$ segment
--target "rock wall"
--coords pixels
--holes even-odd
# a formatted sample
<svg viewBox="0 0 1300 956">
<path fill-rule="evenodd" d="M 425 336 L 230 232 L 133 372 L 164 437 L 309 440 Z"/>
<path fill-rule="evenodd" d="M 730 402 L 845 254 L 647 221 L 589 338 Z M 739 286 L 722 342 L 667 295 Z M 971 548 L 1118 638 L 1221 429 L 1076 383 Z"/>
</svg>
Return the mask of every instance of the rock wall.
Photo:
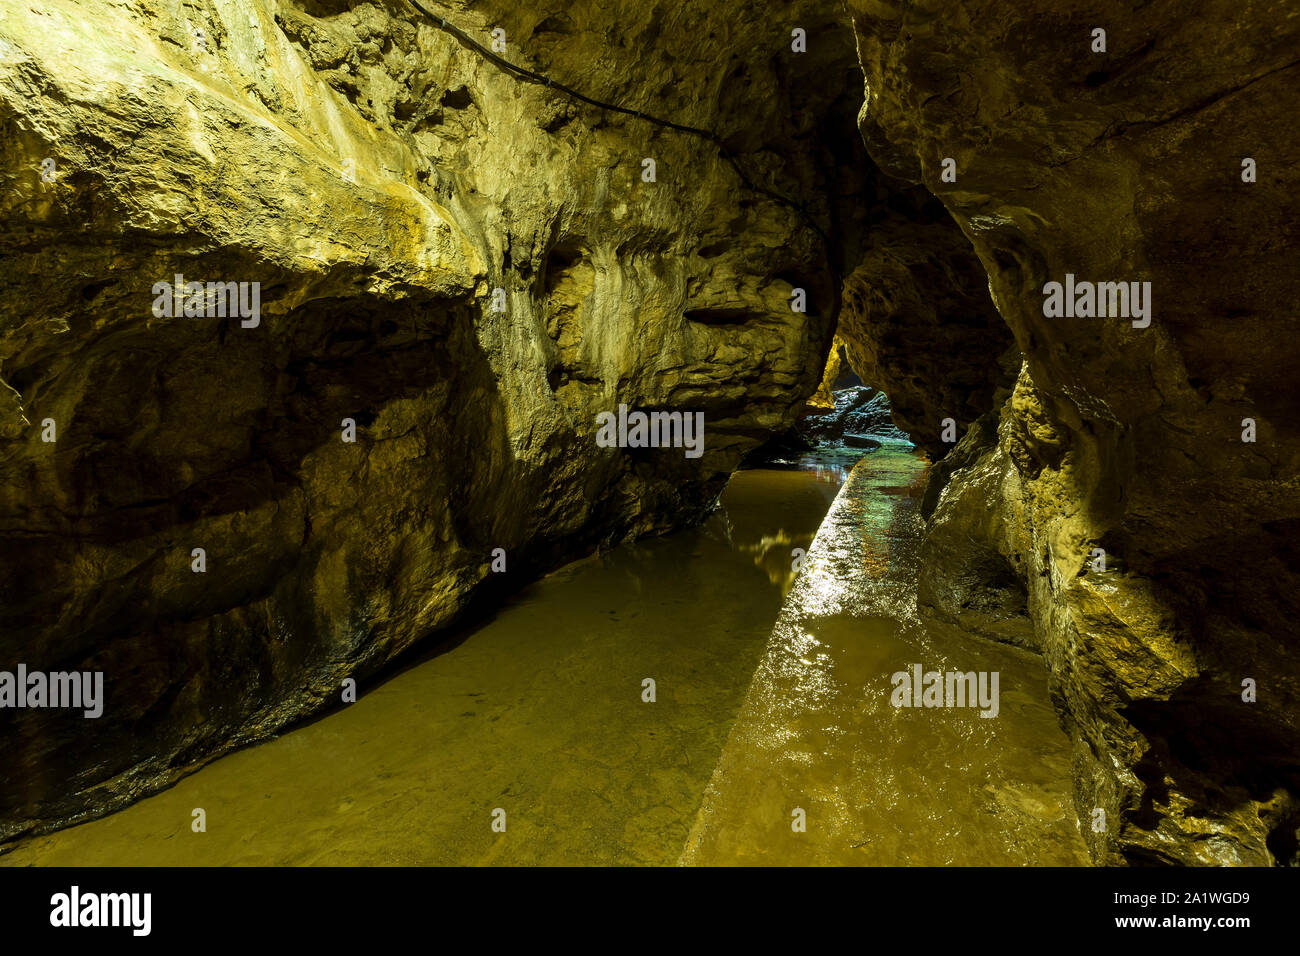
<svg viewBox="0 0 1300 956">
<path fill-rule="evenodd" d="M 503 29 L 506 58 L 603 100 L 716 133 L 716 141 L 589 106 L 499 69 L 400 0 L 129 0 L 109 6 L 53 0 L 4 7 L 0 38 L 0 631 L 5 666 L 106 672 L 104 717 L 6 711 L 0 773 L 0 840 L 109 811 L 223 752 L 336 702 L 343 679 L 365 677 L 500 591 L 596 546 L 700 518 L 744 454 L 792 424 L 820 383 L 837 318 L 851 364 L 892 399 L 895 420 L 935 457 L 921 604 L 969 628 L 1042 651 L 1075 752 L 1076 805 L 1097 862 L 1295 863 L 1298 836 L 1297 498 L 1295 195 L 1297 18 L 1284 3 L 1208 0 L 1196 13 L 1109 0 L 1069 13 L 1053 0 L 806 0 L 777 8 L 687 0 L 618 4 L 484 1 L 426 5 L 487 45 Z M 705 413 L 705 455 L 597 447 L 595 415 L 619 406 Z M 1044 315 L 1042 289 L 1068 273 L 1084 281 L 1151 282 L 1152 321 Z M 155 314 L 156 282 L 259 282 L 258 319 Z M 790 310 L 792 289 L 807 291 L 809 312 Z M 505 575 L 489 570 L 493 548 L 507 553 Z M 791 51 L 791 28 L 804 30 L 808 53 Z"/>
<path fill-rule="evenodd" d="M 1294 303 L 1299 293 L 1295 163 L 1300 134 L 1288 115 L 1300 77 L 1300 20 L 1288 3 L 1207 1 L 1192 15 L 1171 5 L 1105 1 L 1072 11 L 1051 0 L 919 0 L 907 3 L 850 1 L 867 94 L 860 125 L 871 155 L 886 173 L 924 185 L 943 201 L 985 266 L 993 299 L 1026 362 L 996 424 L 960 422 L 971 433 L 934 513 L 929 534 L 930 602 L 951 615 L 966 609 L 1007 640 L 1020 591 L 1067 727 L 1075 737 L 1076 807 L 1097 862 L 1224 864 L 1296 863 L 1300 688 L 1296 546 L 1300 515 Z M 1044 286 L 1067 276 L 1095 282 L 1151 282 L 1151 319 L 1046 316 Z M 1243 181 L 1245 159 L 1255 161 L 1256 181 Z M 955 182 L 943 177 L 946 157 L 955 160 Z"/>
<path fill-rule="evenodd" d="M 135 0 L 104 6 L 56 0 L 6 7 L 0 38 L 0 631 L 5 669 L 103 670 L 108 704 L 96 721 L 65 712 L 6 710 L 0 774 L 0 840 L 109 811 L 219 754 L 338 701 L 345 678 L 361 680 L 483 599 L 598 545 L 691 522 L 708 511 L 743 453 L 791 423 L 819 382 L 838 306 L 832 252 L 861 232 L 849 201 L 865 155 L 850 122 L 861 98 L 850 34 L 840 28 L 804 60 L 791 56 L 789 28 L 753 17 L 719 18 L 712 2 L 430 4 L 486 47 L 503 28 L 507 58 L 601 99 L 716 132 L 746 176 L 711 141 L 578 103 L 500 70 L 401 1 Z M 619 406 L 704 413 L 705 454 L 597 447 L 596 414 Z M 260 283 L 259 316 L 154 315 L 157 288 L 180 273 L 187 281 Z M 834 23 L 825 13 L 806 21 L 815 38 Z M 806 289 L 807 313 L 791 311 L 792 288 Z M 506 552 L 506 574 L 489 570 L 495 548 Z"/>
<path fill-rule="evenodd" d="M 995 407 L 999 397 L 1008 393 L 1020 356 L 1011 333 L 991 301 L 984 266 L 950 216 L 933 196 L 875 172 L 880 207 L 890 210 L 890 216 L 876 223 L 854 270 L 846 277 L 839 333 L 846 343 L 851 365 L 863 380 L 888 393 L 895 423 L 936 461 L 950 451 L 952 439 L 945 439 L 945 425 L 964 431 L 968 424 Z"/>
</svg>

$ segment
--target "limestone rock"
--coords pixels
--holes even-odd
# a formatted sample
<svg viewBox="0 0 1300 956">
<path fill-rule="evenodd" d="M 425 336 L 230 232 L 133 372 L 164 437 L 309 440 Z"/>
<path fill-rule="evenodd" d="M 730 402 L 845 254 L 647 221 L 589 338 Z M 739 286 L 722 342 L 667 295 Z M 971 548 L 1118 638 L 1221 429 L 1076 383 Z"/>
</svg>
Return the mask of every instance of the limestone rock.
<svg viewBox="0 0 1300 956">
<path fill-rule="evenodd" d="M 110 6 L 51 0 L 4 7 L 0 43 L 0 631 L 6 662 L 107 673 L 109 704 L 99 721 L 46 712 L 4 713 L 0 840 L 109 811 L 218 755 L 335 703 L 344 678 L 366 679 L 399 654 L 538 573 L 601 545 L 701 519 L 742 457 L 795 422 L 822 380 L 836 323 L 851 366 L 892 400 L 892 419 L 934 459 L 921 603 L 969 629 L 1039 648 L 1075 752 L 1075 802 L 1099 863 L 1296 863 L 1299 805 L 1300 435 L 1295 324 L 1299 128 L 1292 120 L 1300 25 L 1284 1 L 1206 0 L 1196 11 L 1102 0 L 1084 10 L 1050 0 L 809 0 L 757 7 L 701 0 L 540 3 L 454 0 L 435 9 L 484 42 L 503 29 L 507 59 L 609 102 L 712 133 L 705 138 L 588 105 L 501 71 L 399 0 L 130 0 Z M 597 447 L 595 415 L 619 407 L 704 412 L 706 453 Z M 1151 282 L 1150 322 L 1044 312 L 1046 282 Z M 258 316 L 165 314 L 155 289 L 175 278 L 259 285 Z M 965 436 L 954 448 L 938 432 L 945 417 Z M 790 51 L 793 26 L 806 30 L 807 54 Z M 488 570 L 496 548 L 509 557 L 506 575 Z"/>
<path fill-rule="evenodd" d="M 976 419 L 994 408 L 1011 383 L 1021 357 L 1007 327 L 990 301 L 986 273 L 969 242 L 946 216 L 925 205 L 878 223 L 856 269 L 846 278 L 839 334 L 845 339 L 851 364 L 863 381 L 882 389 L 889 397 L 895 423 L 936 460 L 952 448 L 943 438 L 944 422 L 950 419 L 962 432 Z"/>
<path fill-rule="evenodd" d="M 1294 302 L 1300 294 L 1300 273 L 1295 269 L 1298 130 L 1289 113 L 1296 86 L 1300 24 L 1282 1 L 1249 5 L 1212 0 L 1195 11 L 1106 0 L 1082 10 L 1047 0 L 921 0 L 903 5 L 850 0 L 867 93 L 860 126 L 873 158 L 887 173 L 925 185 L 944 202 L 988 270 L 992 296 L 1026 360 L 1026 370 L 1003 419 L 998 446 L 952 476 L 930 536 L 973 535 L 1001 555 L 1012 541 L 1028 594 L 1028 607 L 1067 725 L 1076 736 L 1076 802 L 1096 861 L 1214 864 L 1294 862 L 1300 689 L 1295 662 L 1300 611 L 1294 559 L 1300 513 Z M 1151 282 L 1150 325 L 1135 317 L 1049 317 L 1044 311 L 1044 285 L 1069 275 L 1092 282 Z M 974 507 L 1001 509 L 1002 520 L 974 521 Z M 1091 570 L 1096 548 L 1108 554 L 1106 572 Z M 1243 182 L 1243 161 L 1257 163 L 1257 182 Z M 955 159 L 956 182 L 943 179 L 943 159 Z M 1246 418 L 1257 424 L 1257 441 L 1242 441 Z M 1097 28 L 1107 31 L 1105 52 L 1092 49 Z M 1105 810 L 1107 826 L 1091 828 L 1093 808 Z M 1262 688 L 1253 703 L 1242 690 L 1248 680 Z"/>
<path fill-rule="evenodd" d="M 108 6 L 53 0 L 7 7 L 0 28 L 0 282 L 0 628 L 7 664 L 105 671 L 109 706 L 96 722 L 44 712 L 6 713 L 0 839 L 105 812 L 224 752 L 337 702 L 344 678 L 365 679 L 408 647 L 531 576 L 603 544 L 701 519 L 746 451 L 792 423 L 819 382 L 839 302 L 829 252 L 856 227 L 851 214 L 832 222 L 830 182 L 850 190 L 864 154 L 848 120 L 860 97 L 847 30 L 799 61 L 789 51 L 789 32 L 717 17 L 713 3 L 454 3 L 437 9 L 486 44 L 494 27 L 506 30 L 508 58 L 601 99 L 716 132 L 735 164 L 711 141 L 577 103 L 490 64 L 403 2 L 138 1 Z M 619 407 L 703 412 L 705 454 L 596 447 L 596 416 Z M 154 315 L 155 285 L 183 281 L 259 283 L 260 313 L 252 327 L 231 316 Z M 808 148 L 833 112 L 836 148 Z M 508 556 L 507 574 L 489 571 L 494 548 Z M 807 312 L 790 309 L 793 288 L 806 290 Z M 832 13 L 808 16 L 813 33 L 834 21 Z M 43 420 L 56 422 L 57 441 L 41 441 Z"/>
<path fill-rule="evenodd" d="M 892 422 L 889 399 L 884 393 L 866 386 L 855 386 L 833 392 L 834 407 L 826 413 L 807 417 L 795 427 L 799 434 L 816 444 L 846 444 L 855 447 L 878 447 L 881 440 L 892 442 L 908 442 L 908 436 L 897 429 Z M 859 444 L 854 439 L 875 439 L 874 445 Z"/>
<path fill-rule="evenodd" d="M 959 478 L 953 482 L 932 474 L 927 490 L 926 506 L 932 493 L 935 499 L 921 554 L 917 599 L 920 610 L 957 625 L 964 631 L 1034 650 L 1039 648 L 1028 610 L 1028 595 L 1022 563 L 1025 544 L 1014 508 L 997 506 L 1003 502 L 1019 502 L 1019 474 L 994 436 L 991 445 L 986 428 L 991 415 L 971 427 L 951 454 L 937 464 L 950 466 Z"/>
<path fill-rule="evenodd" d="M 846 363 L 845 345 L 837 336 L 832 342 L 821 381 L 815 393 L 808 399 L 804 411 L 809 414 L 822 415 L 833 411 L 836 405 L 834 393 Z"/>
</svg>

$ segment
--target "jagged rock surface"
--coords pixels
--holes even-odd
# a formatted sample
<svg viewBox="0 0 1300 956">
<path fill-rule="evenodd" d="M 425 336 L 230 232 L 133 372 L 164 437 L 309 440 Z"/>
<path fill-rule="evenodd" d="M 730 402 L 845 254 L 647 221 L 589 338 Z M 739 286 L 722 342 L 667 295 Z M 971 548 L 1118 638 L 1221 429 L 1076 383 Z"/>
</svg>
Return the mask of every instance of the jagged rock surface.
<svg viewBox="0 0 1300 956">
<path fill-rule="evenodd" d="M 1095 859 L 1101 862 L 1218 864 L 1296 862 L 1300 751 L 1299 591 L 1294 570 L 1300 520 L 1300 441 L 1293 306 L 1300 292 L 1295 201 L 1300 133 L 1288 114 L 1299 75 L 1300 24 L 1287 4 L 1210 1 L 1193 15 L 1167 6 L 1104 2 L 1069 13 L 1052 0 L 925 0 L 904 4 L 851 1 L 867 92 L 860 125 L 873 158 L 890 174 L 924 184 L 943 200 L 987 268 L 992 295 L 1027 362 L 992 444 L 952 475 L 929 530 L 933 562 L 967 546 L 989 557 L 987 586 L 1004 594 L 1008 567 L 1019 577 L 1067 727 L 1076 739 L 1076 804 Z M 1088 281 L 1151 281 L 1153 310 L 1149 329 L 1120 318 L 1046 318 L 1042 290 L 1068 273 Z M 980 576 L 967 560 L 933 590 L 940 603 Z M 1258 162 L 1258 183 L 1242 182 L 1245 157 Z M 1107 30 L 1107 52 L 1092 52 L 1093 28 Z M 956 159 L 956 183 L 941 179 L 943 158 Z M 1257 422 L 1258 442 L 1241 441 L 1246 417 Z M 1105 573 L 1090 564 L 1097 547 L 1108 555 Z M 1246 680 L 1258 682 L 1258 700 L 1242 700 Z"/>
<path fill-rule="evenodd" d="M 806 206 L 831 248 L 793 207 L 748 189 L 712 143 L 590 108 L 506 76 L 397 1 L 130 0 L 107 7 L 49 0 L 6 7 L 0 29 L 0 634 L 7 663 L 106 670 L 111 704 L 101 720 L 6 714 L 0 838 L 106 811 L 237 745 L 328 705 L 346 676 L 365 677 L 494 587 L 488 552 L 504 547 L 516 579 L 600 544 L 698 518 L 744 453 L 793 422 L 821 380 L 842 278 L 848 303 L 840 329 L 854 368 L 893 399 L 894 419 L 937 459 L 921 603 L 970 627 L 1041 649 L 1075 750 L 1076 805 L 1098 862 L 1295 863 L 1300 790 L 1297 548 L 1300 435 L 1294 337 L 1297 127 L 1292 120 L 1300 24 L 1285 4 L 1210 0 L 1196 12 L 1103 0 L 1082 13 L 1048 0 L 809 0 L 791 5 L 456 2 L 435 8 L 484 41 L 501 26 L 511 57 L 601 98 L 716 131 L 756 183 Z M 594 413 L 618 405 L 705 411 L 706 455 L 699 460 L 595 448 Z M 180 271 L 190 278 L 262 282 L 263 318 L 255 330 L 224 319 L 154 319 L 149 286 Z M 1041 287 L 1069 272 L 1088 280 L 1151 280 L 1155 313 L 1147 330 L 1117 320 L 1044 318 Z M 949 416 L 967 433 L 955 450 L 936 436 Z M 793 25 L 808 30 L 808 55 L 788 56 Z M 789 311 L 792 286 L 808 289 L 810 314 Z M 344 416 L 361 426 L 355 446 L 338 440 Z M 189 571 L 193 547 L 208 550 L 208 572 Z M 1090 51 L 1093 28 L 1108 30 L 1109 53 Z M 1241 182 L 1242 158 L 1258 162 L 1259 182 Z M 1240 442 L 1243 418 L 1257 421 L 1258 442 Z M 1258 701 L 1242 702 L 1242 680 L 1259 682 Z M 645 157 L 656 159 L 657 183 L 640 180 Z M 1108 552 L 1108 571 L 1090 568 L 1094 548 Z"/>
<path fill-rule="evenodd" d="M 707 513 L 742 454 L 792 421 L 817 385 L 833 328 L 837 289 L 822 240 L 795 208 L 747 188 L 713 143 L 581 104 L 503 73 L 402 3 L 135 0 L 104 7 L 52 0 L 8 7 L 0 29 L 0 245 L 5 293 L 0 308 L 0 626 L 6 666 L 106 671 L 108 704 L 103 718 L 8 711 L 0 797 L 0 839 L 108 811 L 225 751 L 339 700 L 341 681 L 366 676 L 461 613 L 473 597 L 616 539 L 668 529 Z M 789 55 L 789 30 L 717 15 L 713 2 L 521 6 L 503 1 L 436 7 L 486 45 L 495 26 L 506 30 L 507 56 L 594 96 L 719 133 L 754 183 L 805 205 L 832 241 L 854 234 L 854 203 L 835 201 L 864 166 L 850 119 L 860 101 L 850 35 L 841 29 L 803 60 Z M 597 448 L 595 415 L 618 406 L 704 412 L 705 453 Z M 260 282 L 262 315 L 255 329 L 228 318 L 154 318 L 151 286 L 180 272 L 189 280 Z M 489 572 L 493 548 L 509 556 L 506 576 Z M 807 290 L 807 314 L 790 310 L 793 286 Z M 356 444 L 341 441 L 343 418 L 357 422 Z M 192 549 L 206 550 L 206 573 L 191 571 Z M 44 420 L 55 421 L 57 441 L 41 441 Z M 655 182 L 643 181 L 644 158 L 656 160 Z M 492 311 L 494 289 L 505 290 L 506 311 Z"/>
<path fill-rule="evenodd" d="M 945 421 L 960 430 L 995 406 L 998 397 L 1008 391 L 1020 359 L 1013 337 L 990 300 L 986 273 L 970 244 L 933 196 L 926 203 L 909 196 L 913 207 L 877 223 L 858 264 L 845 281 L 839 334 L 846 342 L 850 363 L 862 379 L 888 393 L 894 422 L 936 460 L 953 447 L 944 436 Z M 889 188 L 894 196 L 908 195 L 900 185 Z"/>
<path fill-rule="evenodd" d="M 895 427 L 892 420 L 889 400 L 884 393 L 867 386 L 843 388 L 833 393 L 834 404 L 831 410 L 821 414 L 807 417 L 795 427 L 799 435 L 816 444 L 852 443 L 853 437 L 867 437 L 878 441 L 907 442 L 908 436 Z"/>
</svg>

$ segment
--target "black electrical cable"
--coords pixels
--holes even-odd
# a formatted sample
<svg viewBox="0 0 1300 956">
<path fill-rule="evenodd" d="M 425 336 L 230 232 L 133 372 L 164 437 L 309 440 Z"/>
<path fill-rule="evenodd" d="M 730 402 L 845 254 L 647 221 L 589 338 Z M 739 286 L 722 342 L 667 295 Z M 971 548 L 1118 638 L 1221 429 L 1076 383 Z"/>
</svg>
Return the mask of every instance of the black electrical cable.
<svg viewBox="0 0 1300 956">
<path fill-rule="evenodd" d="M 474 50 L 481 56 L 521 79 L 550 87 L 570 97 L 601 109 L 608 110 L 646 120 L 656 125 L 695 135 L 720 144 L 717 136 L 708 130 L 676 123 L 625 107 L 596 100 L 581 93 L 544 75 L 513 64 L 476 41 L 463 31 L 440 16 L 432 13 L 415 0 L 409 0 L 412 6 L 462 43 Z"/>
<path fill-rule="evenodd" d="M 542 85 L 596 108 L 634 117 L 664 128 L 675 130 L 707 140 L 715 146 L 724 160 L 731 166 L 747 189 L 765 196 L 797 212 L 822 240 L 832 272 L 837 273 L 831 258 L 831 245 L 828 236 L 803 205 L 779 193 L 756 184 L 747 176 L 734 153 L 726 147 L 718 135 L 708 130 L 678 123 L 620 105 L 597 100 L 539 73 L 514 64 L 481 44 L 441 16 L 431 12 L 415 0 L 407 0 L 413 7 L 454 38 L 503 70 L 521 80 Z"/>
</svg>

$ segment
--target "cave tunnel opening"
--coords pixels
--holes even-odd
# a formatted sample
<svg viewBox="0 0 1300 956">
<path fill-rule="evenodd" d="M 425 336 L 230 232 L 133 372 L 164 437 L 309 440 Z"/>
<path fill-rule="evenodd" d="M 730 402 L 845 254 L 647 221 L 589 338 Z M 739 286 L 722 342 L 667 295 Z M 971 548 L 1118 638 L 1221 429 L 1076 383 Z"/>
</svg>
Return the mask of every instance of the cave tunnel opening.
<svg viewBox="0 0 1300 956">
<path fill-rule="evenodd" d="M 1198 415 L 1287 417 L 1286 384 L 1256 397 L 1212 341 L 1101 363 L 1121 334 L 1037 323 L 1045 269 L 1089 251 L 1056 235 L 1082 196 L 1116 246 L 1166 272 L 1165 290 L 1197 286 L 1176 268 L 1196 223 L 1155 221 L 1150 242 L 1136 219 L 1194 201 L 1103 204 L 1106 185 L 1150 127 L 1166 133 L 1272 73 L 1216 95 L 1128 104 L 1156 47 L 1002 89 L 1010 63 L 937 15 L 913 32 L 886 29 L 891 4 L 797 6 L 807 28 L 756 16 L 717 30 L 704 3 L 613 5 L 542 11 L 494 0 L 451 6 L 289 0 L 221 27 L 210 46 L 144 0 L 121 16 L 167 40 L 149 85 L 84 93 L 41 39 L 89 35 L 62 4 L 12 15 L 25 81 L 17 93 L 0 82 L 15 199 L 0 269 L 29 313 L 5 330 L 0 405 L 0 629 L 31 660 L 109 674 L 114 704 L 95 728 L 30 708 L 13 722 L 12 786 L 0 803 L 0 857 L 33 863 L 1042 864 L 1297 859 L 1292 704 L 1275 696 L 1243 722 L 1239 688 L 1192 682 L 1121 709 L 1114 700 L 1222 663 L 1246 646 L 1264 670 L 1290 671 L 1268 632 L 1285 630 L 1293 598 L 1278 591 L 1296 528 L 1275 486 L 1281 459 L 1263 450 L 1207 494 L 1222 511 L 1220 536 L 1182 539 L 1179 510 L 1134 480 L 1144 443 L 1189 488 L 1223 445 Z M 140 291 L 180 273 L 254 281 L 267 310 L 255 333 L 222 314 L 151 315 Z M 190 102 L 194 135 L 156 139 L 158 109 Z M 175 828 L 201 805 L 221 826 L 196 846 Z M 1221 301 L 1215 314 L 1243 323 L 1269 320 L 1261 303 Z M 1267 233 L 1241 242 L 1262 263 L 1289 245 Z M 1150 408 L 1120 407 L 1148 374 L 1159 386 Z M 793 805 L 817 823 L 810 840 L 788 840 Z M 973 83 L 950 53 L 996 65 Z M 1126 106 L 1085 140 L 1094 107 Z M 1116 818 L 1110 831 L 1080 826 L 1099 808 Z M 107 44 L 92 55 L 137 75 Z M 109 154 L 128 123 L 140 142 Z M 1050 157 L 1025 177 L 1021 152 Z M 1262 747 L 1230 757 L 1239 733 Z M 1167 324 L 1173 346 L 1194 315 Z"/>
</svg>

